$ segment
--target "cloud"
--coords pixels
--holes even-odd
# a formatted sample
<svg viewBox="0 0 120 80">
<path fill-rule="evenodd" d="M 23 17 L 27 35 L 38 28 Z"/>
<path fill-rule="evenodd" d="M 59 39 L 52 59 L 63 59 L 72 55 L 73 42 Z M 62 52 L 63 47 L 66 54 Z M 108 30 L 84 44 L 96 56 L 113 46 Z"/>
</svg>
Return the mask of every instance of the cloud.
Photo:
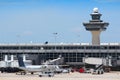
<svg viewBox="0 0 120 80">
<path fill-rule="evenodd" d="M 16 37 L 28 36 L 34 35 L 33 34 L 33 32 L 31 31 L 25 31 L 21 33 L 16 35 Z"/>
<path fill-rule="evenodd" d="M 23 35 L 32 35 L 34 33 L 31 31 L 26 31 L 21 34 Z"/>
<path fill-rule="evenodd" d="M 80 33 L 81 29 L 80 27 L 75 27 L 70 30 L 75 33 Z"/>
</svg>

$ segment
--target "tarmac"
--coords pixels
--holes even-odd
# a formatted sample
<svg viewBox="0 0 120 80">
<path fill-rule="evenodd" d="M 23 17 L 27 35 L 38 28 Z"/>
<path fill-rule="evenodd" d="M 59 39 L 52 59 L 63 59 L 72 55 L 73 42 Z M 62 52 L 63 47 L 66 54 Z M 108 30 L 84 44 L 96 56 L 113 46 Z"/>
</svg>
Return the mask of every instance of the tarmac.
<svg viewBox="0 0 120 80">
<path fill-rule="evenodd" d="M 83 73 L 75 72 L 73 73 L 69 73 L 55 74 L 54 77 L 40 77 L 39 78 L 38 73 L 36 73 L 33 75 L 29 74 L 23 75 L 16 75 L 16 73 L 0 73 L 0 80 L 120 80 L 120 72 L 115 72 L 105 73 L 101 75 L 99 75 L 93 74 L 95 75 L 88 73 Z"/>
</svg>

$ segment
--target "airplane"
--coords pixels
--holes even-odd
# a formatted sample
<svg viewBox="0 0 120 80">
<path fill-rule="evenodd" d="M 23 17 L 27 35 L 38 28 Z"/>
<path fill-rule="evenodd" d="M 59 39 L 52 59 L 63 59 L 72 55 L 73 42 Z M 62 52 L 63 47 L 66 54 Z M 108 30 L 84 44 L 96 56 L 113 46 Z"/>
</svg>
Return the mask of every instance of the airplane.
<svg viewBox="0 0 120 80">
<path fill-rule="evenodd" d="M 30 72 L 32 74 L 36 73 L 34 72 L 39 72 L 47 70 L 51 70 L 58 73 L 62 72 L 63 69 L 60 69 L 58 65 L 50 65 L 46 64 L 40 65 L 25 65 L 25 63 L 23 61 L 23 57 L 21 55 L 17 55 L 19 67 L 18 67 L 21 71 L 22 69 L 21 74 L 25 74 L 24 75 L 28 72 Z"/>
</svg>

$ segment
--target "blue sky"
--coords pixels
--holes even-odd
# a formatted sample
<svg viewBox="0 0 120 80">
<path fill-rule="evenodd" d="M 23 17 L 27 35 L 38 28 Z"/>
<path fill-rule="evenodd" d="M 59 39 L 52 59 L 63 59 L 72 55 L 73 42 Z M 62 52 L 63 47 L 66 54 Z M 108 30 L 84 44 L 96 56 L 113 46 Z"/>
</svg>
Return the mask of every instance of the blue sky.
<svg viewBox="0 0 120 80">
<path fill-rule="evenodd" d="M 111 23 L 110 24 L 106 31 L 102 32 L 101 35 L 101 42 L 109 42 L 107 43 L 114 42 L 120 42 L 120 35 L 119 37 L 120 31 L 120 0 L 0 0 L 0 43 L 18 43 L 16 42 L 23 43 L 28 43 L 32 41 L 34 43 L 43 43 L 46 41 L 50 42 L 55 42 L 55 35 L 52 33 L 58 33 L 56 38 L 56 42 L 61 43 L 59 42 L 71 43 L 75 42 L 86 43 L 91 43 L 91 34 L 90 32 L 85 30 L 84 26 L 81 24 L 84 22 L 88 22 L 90 19 L 91 18 L 89 14 L 92 13 L 92 9 L 95 7 L 97 7 L 99 8 L 99 12 L 103 14 L 101 18 L 103 21 L 107 22 Z"/>
</svg>

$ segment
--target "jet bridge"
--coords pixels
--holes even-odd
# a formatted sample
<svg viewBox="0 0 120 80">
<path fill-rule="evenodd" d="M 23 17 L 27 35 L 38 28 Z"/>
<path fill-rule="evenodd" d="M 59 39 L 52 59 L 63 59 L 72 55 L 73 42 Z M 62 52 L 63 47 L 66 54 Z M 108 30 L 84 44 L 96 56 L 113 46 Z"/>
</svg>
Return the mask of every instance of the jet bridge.
<svg viewBox="0 0 120 80">
<path fill-rule="evenodd" d="M 112 62 L 111 59 L 107 58 L 99 58 L 87 57 L 88 58 L 83 58 L 84 63 L 83 61 L 83 63 L 94 65 L 99 65 L 103 64 L 103 66 L 112 66 Z"/>
<path fill-rule="evenodd" d="M 103 74 L 104 73 L 103 66 L 112 66 L 111 63 L 111 59 L 107 58 L 99 58 L 87 57 L 88 58 L 83 58 L 84 64 L 88 64 L 93 65 L 96 67 L 90 70 L 92 71 L 89 71 L 93 74 Z"/>
</svg>

